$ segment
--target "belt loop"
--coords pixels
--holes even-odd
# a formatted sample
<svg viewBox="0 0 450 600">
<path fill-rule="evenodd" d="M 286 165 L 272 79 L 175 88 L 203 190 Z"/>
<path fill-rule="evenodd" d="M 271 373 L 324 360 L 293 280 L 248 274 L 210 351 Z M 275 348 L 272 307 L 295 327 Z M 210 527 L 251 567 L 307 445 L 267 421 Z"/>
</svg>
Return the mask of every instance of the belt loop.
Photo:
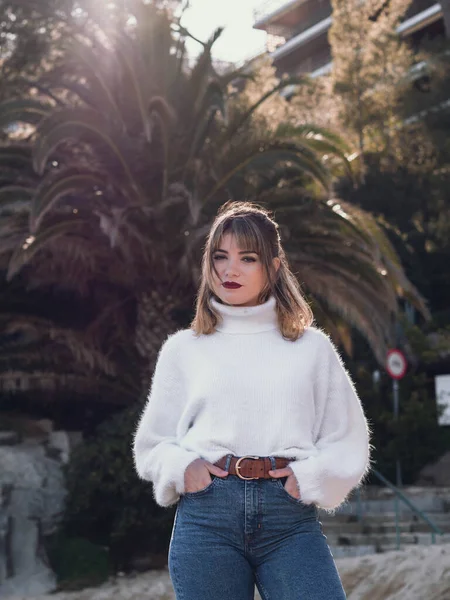
<svg viewBox="0 0 450 600">
<path fill-rule="evenodd" d="M 274 457 L 273 456 L 269 456 L 269 457 L 271 464 L 271 470 L 275 470 L 276 468 L 276 461 Z M 272 480 L 274 480 L 277 478 L 273 478 L 272 476 Z"/>
<path fill-rule="evenodd" d="M 228 472 L 230 467 L 231 460 L 233 455 L 232 454 L 228 454 L 226 457 L 226 461 L 225 465 L 224 470 Z"/>
</svg>

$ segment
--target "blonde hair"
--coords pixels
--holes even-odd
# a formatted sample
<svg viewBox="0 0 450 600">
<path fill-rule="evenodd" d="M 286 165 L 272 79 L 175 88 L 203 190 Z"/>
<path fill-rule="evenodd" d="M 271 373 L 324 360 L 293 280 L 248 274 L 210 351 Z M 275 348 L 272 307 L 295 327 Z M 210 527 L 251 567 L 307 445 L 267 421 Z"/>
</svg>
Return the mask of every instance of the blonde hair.
<svg viewBox="0 0 450 600">
<path fill-rule="evenodd" d="M 297 340 L 314 321 L 313 312 L 302 294 L 299 283 L 290 269 L 281 243 L 277 224 L 266 209 L 254 203 L 229 201 L 221 207 L 210 229 L 203 253 L 201 282 L 197 296 L 196 313 L 190 327 L 198 334 L 212 334 L 221 317 L 212 307 L 211 300 L 214 295 L 213 272 L 217 274 L 213 258 L 214 254 L 219 247 L 223 236 L 229 233 L 235 236 L 239 247 L 257 252 L 263 265 L 268 280 L 258 297 L 258 304 L 265 302 L 271 295 L 275 296 L 279 328 L 284 338 L 293 341 Z M 280 258 L 280 266 L 277 272 L 273 265 L 273 257 Z"/>
</svg>

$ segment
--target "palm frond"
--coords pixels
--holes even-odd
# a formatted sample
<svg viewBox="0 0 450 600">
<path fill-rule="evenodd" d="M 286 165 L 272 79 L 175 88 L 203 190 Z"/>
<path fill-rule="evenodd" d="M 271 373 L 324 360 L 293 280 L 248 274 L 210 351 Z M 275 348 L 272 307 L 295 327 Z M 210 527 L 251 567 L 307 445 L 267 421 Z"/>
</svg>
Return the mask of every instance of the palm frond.
<svg viewBox="0 0 450 600">
<path fill-rule="evenodd" d="M 399 297 L 404 297 L 408 299 L 422 315 L 428 321 L 431 317 L 426 301 L 414 285 L 408 279 L 404 271 L 399 257 L 387 236 L 374 216 L 354 205 L 340 200 L 329 200 L 334 206 L 340 205 L 343 211 L 351 215 L 352 219 L 359 231 L 363 232 L 372 241 L 374 257 L 378 262 L 382 270 Z"/>
<path fill-rule="evenodd" d="M 361 291 L 358 286 L 348 286 L 339 273 L 334 274 L 321 271 L 307 263 L 302 263 L 300 272 L 301 280 L 312 295 L 319 298 L 332 312 L 339 315 L 361 333 L 367 340 L 379 363 L 384 364 L 387 348 L 393 341 L 393 315 L 388 312 L 374 309 L 372 297 Z"/>
<path fill-rule="evenodd" d="M 40 232 L 35 236 L 28 234 L 26 238 L 22 239 L 22 243 L 17 247 L 10 260 L 7 275 L 7 280 L 10 281 L 30 260 L 52 240 L 67 234 L 73 233 L 79 228 L 83 227 L 84 223 L 82 219 L 70 218 L 71 219 L 62 220 L 55 225 L 49 227 L 45 230 Z"/>
<path fill-rule="evenodd" d="M 16 212 L 21 211 L 30 206 L 34 191 L 27 187 L 16 185 L 10 185 L 8 186 L 0 187 L 0 214 L 6 212 Z"/>
<path fill-rule="evenodd" d="M 32 155 L 30 145 L 18 145 L 20 144 L 13 145 L 9 144 L 6 146 L 0 147 L 0 171 L 5 168 L 12 169 L 20 169 L 21 171 L 25 169 L 32 169 Z"/>
<path fill-rule="evenodd" d="M 57 175 L 51 178 L 44 179 L 43 183 L 38 189 L 35 194 L 31 205 L 30 220 L 30 232 L 35 234 L 46 214 L 62 199 L 69 195 L 79 193 L 80 195 L 92 193 L 95 188 L 101 189 L 104 185 L 104 178 L 103 174 L 99 173 L 80 172 L 78 168 L 67 168 L 58 172 Z M 0 191 L 0 203 L 1 201 L 1 189 Z"/>
<path fill-rule="evenodd" d="M 212 124 L 218 112 L 226 124 L 226 114 L 225 96 L 223 90 L 218 82 L 213 81 L 208 86 L 206 90 L 200 106 L 197 110 L 197 114 L 192 126 L 193 135 L 189 136 L 188 143 L 190 150 L 188 157 L 185 164 L 185 172 L 188 167 L 192 159 L 197 156 L 204 145 L 205 140 L 209 133 Z"/>
<path fill-rule="evenodd" d="M 56 111 L 43 121 L 38 128 L 36 141 L 33 150 L 33 161 L 35 169 L 39 174 L 43 174 L 47 163 L 50 157 L 61 144 L 69 140 L 81 141 L 93 144 L 97 144 L 107 152 L 128 183 L 130 190 L 139 201 L 143 201 L 141 194 L 133 174 L 133 168 L 124 152 L 128 144 L 123 136 L 97 112 L 91 109 L 77 108 L 68 108 L 63 110 Z"/>
<path fill-rule="evenodd" d="M 140 56 L 132 42 L 125 33 L 111 30 L 108 35 L 113 45 L 113 49 L 112 53 L 120 65 L 123 79 L 121 84 L 127 86 L 127 100 L 128 108 L 132 108 L 133 112 L 139 116 L 142 131 L 146 132 L 147 108 L 147 104 L 148 100 L 151 96 L 151 90 L 148 84 L 148 78 L 145 67 Z"/>
<path fill-rule="evenodd" d="M 76 91 L 80 97 L 92 107 L 102 113 L 108 114 L 111 119 L 117 121 L 125 130 L 125 124 L 122 113 L 111 88 L 111 72 L 113 65 L 107 70 L 98 67 L 104 60 L 101 54 L 107 55 L 111 58 L 112 53 L 108 53 L 104 47 L 98 52 L 97 48 L 90 46 L 76 39 L 71 41 L 67 48 L 66 53 L 70 62 L 74 61 L 78 68 L 82 67 L 82 73 L 87 83 L 82 85 L 75 83 L 75 86 L 72 85 L 72 91 Z"/>
<path fill-rule="evenodd" d="M 0 128 L 10 127 L 20 122 L 32 125 L 36 125 L 51 112 L 52 106 L 35 100 L 27 99 L 19 99 L 6 101 L 0 104 Z"/>
<path fill-rule="evenodd" d="M 37 370 L 33 372 L 15 369 L 0 372 L 0 391 L 10 394 L 35 391 L 58 392 L 65 392 L 69 391 L 89 396 L 94 395 L 100 401 L 111 404 L 127 405 L 138 398 L 139 390 L 126 387 L 122 385 L 115 379 L 100 378 L 87 374 L 78 374 L 70 371 L 56 372 L 52 369 L 44 370 Z M 64 397 L 63 393 L 57 397 Z"/>
<path fill-rule="evenodd" d="M 203 201 L 204 204 L 214 197 L 232 178 L 244 171 L 248 172 L 252 170 L 258 171 L 264 168 L 268 164 L 273 165 L 277 163 L 283 163 L 289 166 L 296 165 L 306 174 L 307 173 L 321 183 L 323 187 L 328 188 L 330 175 L 328 171 L 320 162 L 314 154 L 307 148 L 292 143 L 286 144 L 275 142 L 265 148 L 261 146 L 262 149 L 247 157 L 221 177 Z"/>
</svg>

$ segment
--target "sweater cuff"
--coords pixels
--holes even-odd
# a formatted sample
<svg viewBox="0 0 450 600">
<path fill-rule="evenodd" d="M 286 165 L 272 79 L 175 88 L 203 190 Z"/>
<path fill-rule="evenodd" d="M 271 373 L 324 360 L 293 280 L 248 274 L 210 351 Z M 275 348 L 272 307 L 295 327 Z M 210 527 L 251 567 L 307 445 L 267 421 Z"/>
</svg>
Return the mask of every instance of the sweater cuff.
<svg viewBox="0 0 450 600">
<path fill-rule="evenodd" d="M 157 503 L 162 506 L 166 507 L 176 503 L 184 492 L 185 487 L 184 480 L 184 475 L 185 471 L 190 464 L 199 457 L 196 453 L 186 450 L 178 446 L 172 446 L 171 452 L 166 454 L 162 467 L 162 471 L 159 477 L 155 478 L 154 483 L 154 496 Z"/>
<path fill-rule="evenodd" d="M 306 504 L 316 504 L 320 506 L 324 505 L 323 491 L 318 470 L 317 458 L 312 456 L 305 459 L 294 461 L 289 464 L 296 478 L 302 502 Z"/>
</svg>

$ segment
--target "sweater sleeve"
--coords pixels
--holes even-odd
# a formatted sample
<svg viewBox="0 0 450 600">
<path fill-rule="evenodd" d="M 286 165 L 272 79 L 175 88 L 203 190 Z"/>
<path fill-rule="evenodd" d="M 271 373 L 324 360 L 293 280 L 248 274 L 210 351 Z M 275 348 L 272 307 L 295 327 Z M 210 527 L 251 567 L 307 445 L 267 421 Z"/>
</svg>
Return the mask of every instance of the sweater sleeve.
<svg viewBox="0 0 450 600">
<path fill-rule="evenodd" d="M 289 463 L 297 480 L 302 500 L 308 504 L 314 503 L 322 508 L 331 510 L 338 507 L 346 498 L 350 491 L 359 484 L 366 473 L 369 465 L 369 429 L 355 387 L 337 351 L 328 336 L 321 334 L 323 344 L 318 358 L 319 368 L 315 384 L 315 403 L 316 423 L 314 433 L 316 453 L 308 458 Z"/>
<path fill-rule="evenodd" d="M 169 506 L 176 503 L 184 490 L 184 473 L 188 465 L 199 457 L 196 453 L 186 450 L 179 445 L 176 432 L 179 419 L 185 403 L 185 389 L 178 359 L 177 333 L 167 339 L 160 350 L 153 376 L 150 392 L 134 437 L 133 452 L 135 468 L 140 478 L 152 481 L 155 501 L 161 506 Z"/>
</svg>

